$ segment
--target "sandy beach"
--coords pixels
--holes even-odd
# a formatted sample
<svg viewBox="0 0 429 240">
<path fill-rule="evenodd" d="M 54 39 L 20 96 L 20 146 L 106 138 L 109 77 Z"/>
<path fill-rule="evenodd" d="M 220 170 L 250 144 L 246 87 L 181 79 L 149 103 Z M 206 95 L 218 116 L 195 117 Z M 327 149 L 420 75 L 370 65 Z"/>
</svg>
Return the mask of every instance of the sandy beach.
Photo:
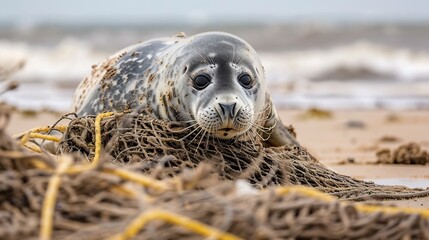
<svg viewBox="0 0 429 240">
<path fill-rule="evenodd" d="M 315 156 L 329 167 L 337 172 L 357 178 L 388 184 L 405 184 L 412 187 L 424 187 L 429 186 L 429 165 L 388 165 L 376 164 L 376 152 L 384 148 L 393 149 L 403 144 L 410 142 L 418 143 L 425 150 L 429 150 L 429 111 L 403 111 L 395 112 L 383 110 L 371 111 L 358 111 L 354 110 L 325 112 L 321 114 L 311 114 L 307 111 L 299 110 L 281 110 L 279 113 L 284 123 L 293 125 L 300 143 L 304 146 Z M 63 114 L 45 112 L 37 113 L 13 112 L 7 131 L 11 134 L 16 134 L 34 127 L 53 124 Z M 411 207 L 429 208 L 429 197 L 417 199 L 385 202 L 397 205 Z"/>
<path fill-rule="evenodd" d="M 429 111 L 403 111 L 395 112 L 384 110 L 362 111 L 351 110 L 330 112 L 330 116 L 321 117 L 309 116 L 307 112 L 298 110 L 287 110 L 279 112 L 285 124 L 292 124 L 295 128 L 298 139 L 310 152 L 329 167 L 337 172 L 359 179 L 371 180 L 380 183 L 401 185 L 405 184 L 418 187 L 429 187 L 429 165 L 390 165 L 376 164 L 376 152 L 384 148 L 393 149 L 403 144 L 411 142 L 418 143 L 425 151 L 429 150 Z M 395 201 L 384 201 L 385 203 L 408 207 L 429 208 L 429 197 L 416 199 Z"/>
</svg>

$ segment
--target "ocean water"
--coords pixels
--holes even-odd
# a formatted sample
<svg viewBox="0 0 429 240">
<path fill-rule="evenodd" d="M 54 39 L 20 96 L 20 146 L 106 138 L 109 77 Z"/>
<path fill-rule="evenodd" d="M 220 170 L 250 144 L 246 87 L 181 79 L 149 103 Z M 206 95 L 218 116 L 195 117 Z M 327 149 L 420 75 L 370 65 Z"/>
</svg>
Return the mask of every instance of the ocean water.
<svg viewBox="0 0 429 240">
<path fill-rule="evenodd" d="M 326 109 L 389 109 L 396 110 L 419 109 L 429 109 L 429 25 L 352 25 L 348 26 L 320 25 L 296 25 L 224 26 L 191 28 L 180 26 L 157 27 L 119 26 L 107 27 L 103 26 L 69 27 L 41 26 L 28 28 L 16 27 L 0 27 L 0 78 L 5 78 L 7 71 L 24 62 L 24 68 L 7 78 L 21 83 L 19 88 L 1 95 L 0 100 L 22 109 L 48 109 L 58 111 L 69 111 L 74 90 L 79 82 L 90 73 L 91 66 L 98 63 L 114 52 L 130 44 L 155 37 L 169 36 L 184 29 L 189 35 L 208 30 L 221 30 L 233 33 L 247 40 L 258 52 L 265 68 L 268 86 L 277 107 L 292 108 L 305 108 L 316 107 Z"/>
</svg>

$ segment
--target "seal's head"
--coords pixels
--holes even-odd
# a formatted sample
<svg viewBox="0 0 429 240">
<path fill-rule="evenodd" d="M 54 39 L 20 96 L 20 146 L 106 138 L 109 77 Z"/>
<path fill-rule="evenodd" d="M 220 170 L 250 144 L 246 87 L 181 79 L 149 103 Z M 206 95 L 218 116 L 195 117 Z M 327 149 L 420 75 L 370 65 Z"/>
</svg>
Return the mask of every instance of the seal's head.
<svg viewBox="0 0 429 240">
<path fill-rule="evenodd" d="M 263 124 L 260 118 L 263 116 L 265 99 L 265 81 L 264 70 L 254 49 L 243 40 L 230 34 L 213 32 L 202 34 L 189 38 L 189 43 L 183 45 L 176 53 L 174 64 L 175 71 L 179 77 L 175 82 L 175 86 L 178 90 L 180 101 L 187 103 L 189 109 L 179 112 L 181 120 L 195 120 L 197 126 L 211 135 L 224 139 L 230 139 L 242 135 L 252 129 L 258 129 L 258 125 Z"/>
</svg>

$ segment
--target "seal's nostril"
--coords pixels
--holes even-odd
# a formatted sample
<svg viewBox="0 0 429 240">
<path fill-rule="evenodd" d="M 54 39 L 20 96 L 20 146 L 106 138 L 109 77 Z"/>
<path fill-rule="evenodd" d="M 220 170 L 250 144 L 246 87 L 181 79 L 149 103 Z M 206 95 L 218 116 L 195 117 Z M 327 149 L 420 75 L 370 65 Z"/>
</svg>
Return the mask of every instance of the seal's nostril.
<svg viewBox="0 0 429 240">
<path fill-rule="evenodd" d="M 222 111 L 222 113 L 224 116 L 227 115 L 232 119 L 234 116 L 236 103 L 219 103 L 220 107 Z"/>
</svg>

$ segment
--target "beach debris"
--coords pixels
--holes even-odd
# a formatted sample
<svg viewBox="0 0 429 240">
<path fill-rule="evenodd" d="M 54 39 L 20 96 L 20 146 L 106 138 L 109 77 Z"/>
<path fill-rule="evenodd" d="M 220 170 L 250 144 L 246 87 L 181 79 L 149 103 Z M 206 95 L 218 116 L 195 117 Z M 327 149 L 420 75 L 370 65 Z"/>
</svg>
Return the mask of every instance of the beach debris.
<svg viewBox="0 0 429 240">
<path fill-rule="evenodd" d="M 381 150 L 376 153 L 377 160 L 376 163 L 381 164 L 411 164 L 424 165 L 429 163 L 429 153 L 425 150 L 423 150 L 419 144 L 412 142 L 400 146 L 393 150 L 385 148 Z"/>
<path fill-rule="evenodd" d="M 336 163 L 340 165 L 352 164 L 356 164 L 356 159 L 353 157 L 347 157 L 347 158 Z"/>
<path fill-rule="evenodd" d="M 358 180 L 333 172 L 308 155 L 304 149 L 263 148 L 258 141 L 252 144 L 245 142 L 234 143 L 213 141 L 206 143 L 185 140 L 194 138 L 196 133 L 178 123 L 167 123 L 142 115 L 105 113 L 100 115 L 73 119 L 73 115 L 64 116 L 73 120 L 67 125 L 54 124 L 49 127 L 38 127 L 17 135 L 13 139 L 4 132 L 5 125 L 0 125 L 0 230 L 0 239 L 71 239 L 178 239 L 193 240 L 205 238 L 230 240 L 245 239 L 363 239 L 371 237 L 385 239 L 429 239 L 429 210 L 415 209 L 342 201 L 337 197 L 358 201 L 390 198 L 394 199 L 427 196 L 429 191 L 395 186 L 382 186 Z M 39 141 L 52 141 L 60 143 L 57 155 L 46 153 Z M 249 191 L 242 191 L 243 179 L 256 188 Z M 51 131 L 63 132 L 63 138 L 51 136 Z M 7 119 L 8 112 L 1 112 L 0 117 Z M 31 142 L 36 151 L 25 148 Z M 263 187 L 264 191 L 254 190 Z"/>
<path fill-rule="evenodd" d="M 309 109 L 299 115 L 299 118 L 302 119 L 330 119 L 333 117 L 333 113 L 330 111 L 317 108 L 309 108 Z"/>
<path fill-rule="evenodd" d="M 345 122 L 345 126 L 348 128 L 357 129 L 365 129 L 366 127 L 366 123 L 360 120 L 347 120 L 349 121 Z"/>
<path fill-rule="evenodd" d="M 398 114 L 394 113 L 390 113 L 385 117 L 385 121 L 390 123 L 395 122 L 397 122 L 401 120 L 400 116 Z"/>
<path fill-rule="evenodd" d="M 389 135 L 384 135 L 386 136 L 382 136 L 379 140 L 380 142 L 389 143 L 394 143 L 400 141 L 400 139 L 398 137 Z"/>
</svg>

